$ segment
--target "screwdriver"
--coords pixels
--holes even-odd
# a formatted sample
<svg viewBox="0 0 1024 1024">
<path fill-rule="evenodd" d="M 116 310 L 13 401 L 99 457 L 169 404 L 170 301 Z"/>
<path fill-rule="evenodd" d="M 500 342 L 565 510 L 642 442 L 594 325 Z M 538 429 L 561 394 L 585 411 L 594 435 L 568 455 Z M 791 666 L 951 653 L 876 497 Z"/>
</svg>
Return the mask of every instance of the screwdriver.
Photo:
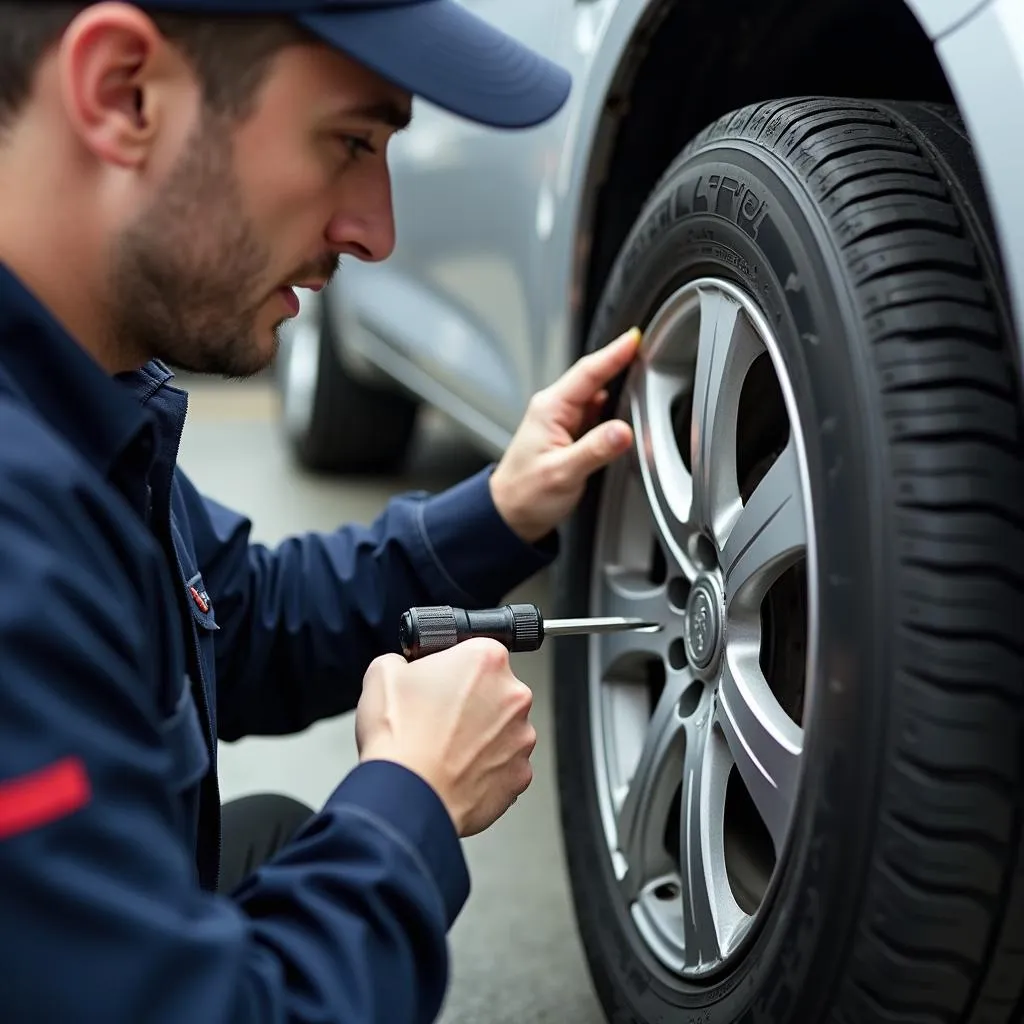
<svg viewBox="0 0 1024 1024">
<path fill-rule="evenodd" d="M 448 606 L 423 606 L 409 609 L 401 617 L 399 635 L 402 652 L 408 662 L 445 650 L 465 640 L 480 637 L 498 640 L 512 653 L 537 651 L 547 636 L 574 635 L 628 631 L 656 632 L 662 630 L 662 624 L 637 618 L 617 617 L 600 617 L 545 620 L 538 606 L 527 603 L 518 603 L 490 609 L 470 610 Z"/>
</svg>

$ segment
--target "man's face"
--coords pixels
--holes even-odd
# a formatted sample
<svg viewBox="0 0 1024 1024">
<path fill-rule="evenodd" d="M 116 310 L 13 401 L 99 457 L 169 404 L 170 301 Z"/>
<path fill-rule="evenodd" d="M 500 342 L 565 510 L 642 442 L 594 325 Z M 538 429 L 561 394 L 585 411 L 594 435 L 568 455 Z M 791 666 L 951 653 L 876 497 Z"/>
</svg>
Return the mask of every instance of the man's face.
<svg viewBox="0 0 1024 1024">
<path fill-rule="evenodd" d="M 343 253 L 365 260 L 384 260 L 394 247 L 393 211 L 385 150 L 391 134 L 409 116 L 410 98 L 361 67 L 326 49 L 294 46 L 279 53 L 251 111 L 242 123 L 229 123 L 199 109 L 168 173 L 115 238 L 108 304 L 116 347 L 195 372 L 247 377 L 274 359 L 279 325 L 298 310 L 292 286 L 321 287 L 331 278 Z"/>
</svg>

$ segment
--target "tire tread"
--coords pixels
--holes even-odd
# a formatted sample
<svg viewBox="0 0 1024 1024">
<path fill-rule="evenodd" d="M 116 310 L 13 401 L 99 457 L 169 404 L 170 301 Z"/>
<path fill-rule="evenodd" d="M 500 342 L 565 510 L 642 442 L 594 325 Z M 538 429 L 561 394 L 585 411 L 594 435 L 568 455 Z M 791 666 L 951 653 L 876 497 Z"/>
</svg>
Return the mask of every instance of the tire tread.
<svg viewBox="0 0 1024 1024">
<path fill-rule="evenodd" d="M 781 1006 L 762 1006 L 741 1019 L 796 1024 L 1024 1024 L 1024 445 L 1024 424 L 1012 324 L 993 231 L 967 132 L 953 109 L 934 105 L 796 97 L 752 105 L 711 123 L 678 155 L 656 186 L 612 277 L 590 335 L 596 345 L 622 298 L 632 257 L 648 241 L 685 165 L 705 150 L 732 144 L 767 155 L 821 214 L 850 290 L 877 390 L 876 416 L 884 438 L 879 460 L 894 617 L 887 630 L 891 695 L 886 712 L 876 806 L 863 876 L 851 881 L 861 894 L 857 924 L 846 937 L 828 1009 L 810 1020 L 792 1021 Z M 618 985 L 596 970 L 593 977 L 614 1024 L 637 1024 Z M 567 829 L 580 820 L 563 807 Z"/>
<path fill-rule="evenodd" d="M 1024 590 L 1024 468 L 1021 411 L 1008 344 L 1012 336 L 990 284 L 996 265 L 947 182 L 922 122 L 937 123 L 966 146 L 966 134 L 954 115 L 935 109 L 810 99 L 757 105 L 727 119 L 731 136 L 762 145 L 791 166 L 831 224 L 861 307 L 881 393 L 895 511 L 896 582 L 902 597 L 889 740 L 893 748 L 880 795 L 880 818 L 861 922 L 833 1021 L 853 1019 L 849 1007 L 871 1007 L 864 1019 L 910 1024 L 1015 1024 L 1024 1013 L 1024 895 L 1021 822 L 1024 802 L 1024 619 L 1020 615 Z M 677 166 L 724 132 L 713 124 L 681 154 Z"/>
</svg>

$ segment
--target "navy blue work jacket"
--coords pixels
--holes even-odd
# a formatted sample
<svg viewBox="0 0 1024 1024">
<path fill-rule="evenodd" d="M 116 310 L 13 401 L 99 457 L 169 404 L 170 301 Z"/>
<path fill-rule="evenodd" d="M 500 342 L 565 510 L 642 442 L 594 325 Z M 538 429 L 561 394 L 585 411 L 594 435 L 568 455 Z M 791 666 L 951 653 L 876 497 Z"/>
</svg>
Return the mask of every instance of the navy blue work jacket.
<svg viewBox="0 0 1024 1024">
<path fill-rule="evenodd" d="M 251 541 L 249 520 L 202 496 L 175 463 L 188 398 L 160 363 L 114 379 L 104 373 L 10 271 L 0 266 L 0 1020 L 36 1024 L 313 1024 L 409 1024 L 435 1019 L 448 981 L 446 933 L 469 893 L 469 879 L 457 835 L 438 796 L 416 775 L 392 763 L 366 763 L 353 770 L 289 847 L 230 894 L 217 893 L 220 801 L 216 781 L 216 740 L 291 733 L 355 707 L 369 661 L 397 647 L 397 624 L 405 607 L 425 603 L 491 605 L 552 559 L 557 541 L 526 547 L 504 524 L 490 500 L 486 471 L 439 495 L 410 494 L 394 499 L 374 525 L 290 539 L 273 550 Z"/>
</svg>

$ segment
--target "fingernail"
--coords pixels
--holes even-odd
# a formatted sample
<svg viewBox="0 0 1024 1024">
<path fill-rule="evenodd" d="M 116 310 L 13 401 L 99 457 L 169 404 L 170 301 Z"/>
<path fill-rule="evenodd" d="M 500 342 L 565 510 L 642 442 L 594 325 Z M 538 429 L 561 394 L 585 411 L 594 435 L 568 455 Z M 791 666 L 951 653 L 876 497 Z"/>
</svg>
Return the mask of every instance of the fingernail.
<svg viewBox="0 0 1024 1024">
<path fill-rule="evenodd" d="M 634 326 L 627 331 L 623 337 L 625 339 L 629 339 L 635 344 L 641 341 L 642 333 L 638 327 Z"/>
</svg>

